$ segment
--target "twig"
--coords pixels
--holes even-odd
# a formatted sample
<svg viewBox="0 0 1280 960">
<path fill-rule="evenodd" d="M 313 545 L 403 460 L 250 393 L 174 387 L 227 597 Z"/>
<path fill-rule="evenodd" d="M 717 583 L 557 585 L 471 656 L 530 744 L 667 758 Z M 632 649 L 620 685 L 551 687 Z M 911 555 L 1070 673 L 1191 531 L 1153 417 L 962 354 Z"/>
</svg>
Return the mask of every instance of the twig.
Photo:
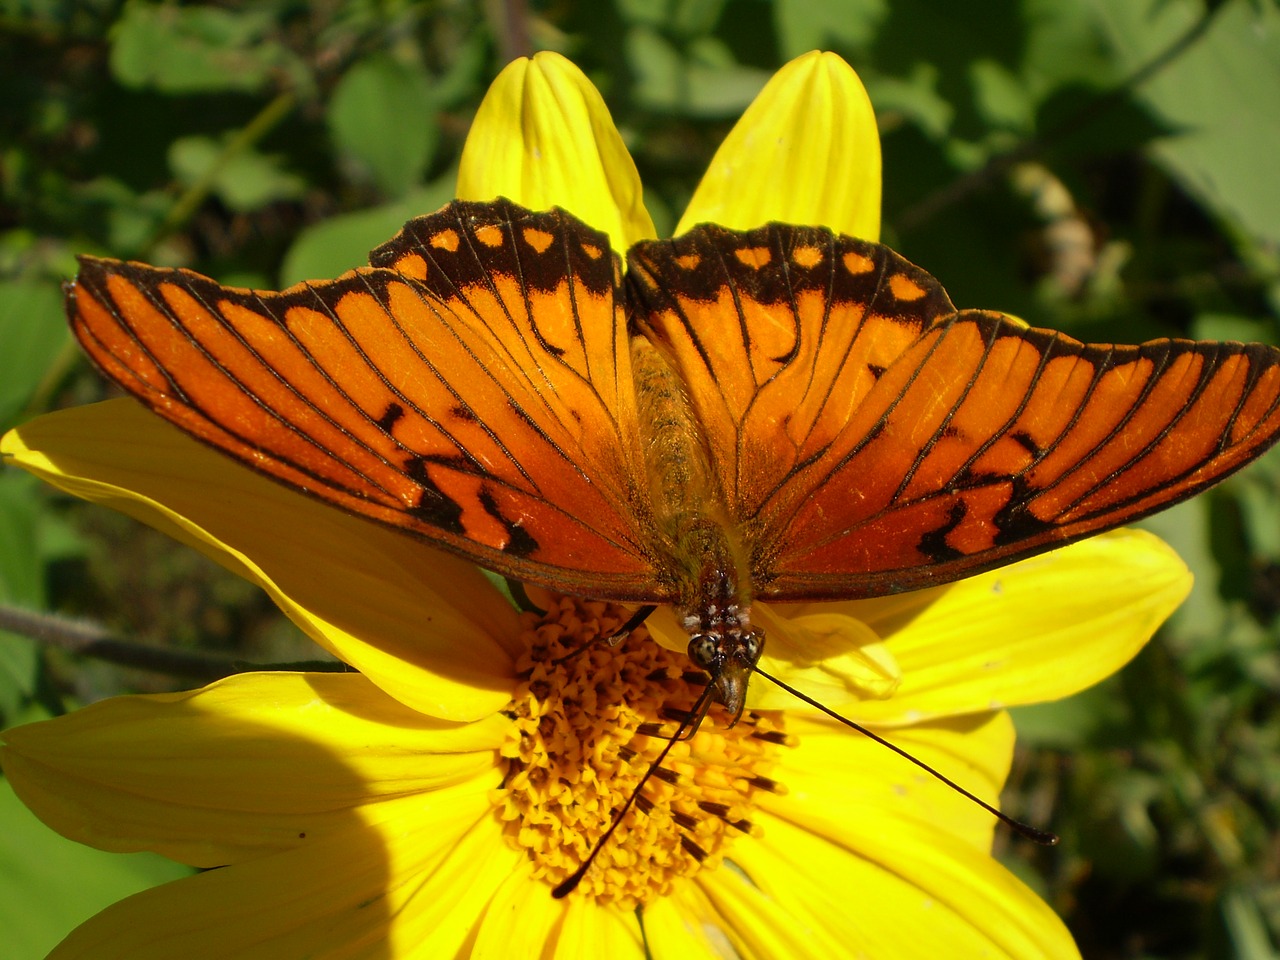
<svg viewBox="0 0 1280 960">
<path fill-rule="evenodd" d="M 266 665 L 251 664 L 195 651 L 182 651 L 119 640 L 98 625 L 0 604 L 0 630 L 22 635 L 46 646 L 128 667 L 208 682 L 239 673 L 269 670 L 282 670 L 320 672 L 344 672 L 351 669 L 348 665 L 335 661 L 311 661 Z"/>
<path fill-rule="evenodd" d="M 526 0 L 492 0 L 488 5 L 491 20 L 498 43 L 502 63 L 507 63 L 518 58 L 534 56 L 534 49 L 530 33 L 529 16 Z"/>
<path fill-rule="evenodd" d="M 282 120 L 295 106 L 297 99 L 293 92 L 287 91 L 277 95 L 258 112 L 250 121 L 225 143 L 221 152 L 200 177 L 180 195 L 144 246 L 144 251 L 149 250 L 162 239 L 178 229 L 198 209 L 212 189 L 218 176 L 230 161 L 260 140 Z"/>
</svg>

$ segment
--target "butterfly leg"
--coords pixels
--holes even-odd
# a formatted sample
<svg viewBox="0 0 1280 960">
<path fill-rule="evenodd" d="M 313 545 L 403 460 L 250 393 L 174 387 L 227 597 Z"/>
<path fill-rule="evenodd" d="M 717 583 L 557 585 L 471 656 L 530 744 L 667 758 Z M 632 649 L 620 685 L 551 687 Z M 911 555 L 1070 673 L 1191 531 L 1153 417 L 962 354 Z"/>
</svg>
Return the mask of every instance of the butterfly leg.
<svg viewBox="0 0 1280 960">
<path fill-rule="evenodd" d="M 617 647 L 656 610 L 656 605 L 644 605 L 637 609 L 630 618 L 616 630 L 605 636 L 600 636 L 565 655 L 551 662 L 555 664 L 566 662 L 591 647 L 594 643 L 602 642 L 611 648 Z"/>
<path fill-rule="evenodd" d="M 539 606 L 530 598 L 523 582 L 508 577 L 504 579 L 508 590 L 518 609 L 522 612 L 531 612 L 541 617 L 545 615 L 547 611 Z"/>
<path fill-rule="evenodd" d="M 649 604 L 639 607 L 627 621 L 610 635 L 602 640 L 611 647 L 616 647 L 623 641 L 636 629 L 643 624 L 656 609 L 656 605 Z"/>
</svg>

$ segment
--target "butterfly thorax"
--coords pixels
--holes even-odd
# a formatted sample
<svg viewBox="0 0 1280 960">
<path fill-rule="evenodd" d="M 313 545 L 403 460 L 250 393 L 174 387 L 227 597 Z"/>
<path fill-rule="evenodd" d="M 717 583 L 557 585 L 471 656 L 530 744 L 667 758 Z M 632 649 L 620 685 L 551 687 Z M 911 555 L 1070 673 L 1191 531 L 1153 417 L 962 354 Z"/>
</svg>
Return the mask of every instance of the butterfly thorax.
<svg viewBox="0 0 1280 960">
<path fill-rule="evenodd" d="M 653 515 L 667 556 L 658 558 L 666 578 L 676 592 L 675 611 L 690 636 L 689 656 L 711 675 L 715 690 L 714 699 L 724 705 L 736 720 L 743 708 L 748 678 L 763 646 L 763 635 L 750 624 L 750 574 L 739 535 L 715 483 L 709 457 L 682 382 L 649 339 L 634 338 L 631 346 L 640 426 Z"/>
</svg>

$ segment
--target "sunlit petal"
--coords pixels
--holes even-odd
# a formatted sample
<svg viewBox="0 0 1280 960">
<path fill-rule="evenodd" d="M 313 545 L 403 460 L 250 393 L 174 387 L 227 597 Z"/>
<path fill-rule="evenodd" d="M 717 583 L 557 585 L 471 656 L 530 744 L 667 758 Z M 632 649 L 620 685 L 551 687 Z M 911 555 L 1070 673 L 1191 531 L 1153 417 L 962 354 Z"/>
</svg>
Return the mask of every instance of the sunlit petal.
<svg viewBox="0 0 1280 960">
<path fill-rule="evenodd" d="M 304 844 L 348 825 L 356 808 L 409 793 L 437 791 L 459 785 L 462 793 L 484 791 L 499 782 L 494 752 L 502 741 L 506 720 L 496 715 L 474 724 L 437 720 L 403 706 L 358 674 L 276 673 L 239 675 L 193 692 L 112 698 L 49 721 L 6 730 L 0 750 L 6 776 L 25 803 L 63 836 L 111 851 L 151 850 L 196 866 L 217 866 Z"/>
<path fill-rule="evenodd" d="M 821 960 L 849 955 L 849 943 L 838 938 L 838 924 L 823 923 L 818 918 L 793 912 L 783 900 L 766 895 L 743 874 L 736 858 L 718 870 L 699 874 L 696 892 L 682 896 L 686 909 L 722 930 L 732 949 L 722 955 L 728 957 L 740 956 L 754 960 Z"/>
<path fill-rule="evenodd" d="M 556 937 L 554 960 L 580 960 L 584 958 L 610 958 L 643 960 L 645 953 L 636 914 L 602 908 L 588 898 L 569 898 L 564 919 Z M 551 898 L 549 893 L 535 886 L 530 896 Z M 508 953 L 498 955 L 507 958 L 513 954 Z"/>
<path fill-rule="evenodd" d="M 553 899 L 546 884 L 532 884 L 529 878 L 531 865 L 524 861 L 512 874 L 497 884 L 476 931 L 472 956 L 478 958 L 532 957 L 541 955 L 548 945 L 553 943 L 569 908 L 566 902 Z"/>
<path fill-rule="evenodd" d="M 712 222 L 736 229 L 749 229 L 771 221 L 826 226 L 838 232 L 870 240 L 879 239 L 881 196 L 881 160 L 879 136 L 873 107 L 856 73 L 839 56 L 814 51 L 792 61 L 777 72 L 735 126 L 717 152 L 675 231 L 677 235 L 702 222 Z"/>
<path fill-rule="evenodd" d="M 814 813 L 819 816 L 840 815 L 856 822 L 860 841 L 855 849 L 773 817 L 762 818 L 763 841 L 735 849 L 734 859 L 749 879 L 743 881 L 726 869 L 707 876 L 706 886 L 718 886 L 722 896 L 763 903 L 791 918 L 789 924 L 802 930 L 826 929 L 843 945 L 843 955 L 898 958 L 977 957 L 1075 960 L 1079 955 L 1067 930 L 1046 904 L 988 854 L 932 825 L 857 808 Z"/>
<path fill-rule="evenodd" d="M 655 960 L 722 960 L 733 955 L 733 948 L 714 909 L 696 884 L 684 884 L 670 895 L 645 906 L 642 917 L 646 941 Z"/>
<path fill-rule="evenodd" d="M 1114 673 L 1134 656 L 1190 591 L 1191 575 L 1177 554 L 1160 539 L 1143 531 L 1124 528 L 945 587 L 833 607 L 860 617 L 884 639 L 901 669 L 904 680 L 891 699 L 858 703 L 855 719 L 882 724 L 916 723 L 933 718 L 1057 699 L 1079 691 Z"/>
<path fill-rule="evenodd" d="M 559 205 L 597 229 L 606 231 L 615 250 L 622 254 L 635 242 L 657 236 L 651 219 L 644 207 L 639 175 L 598 91 L 576 66 L 557 53 L 541 52 L 532 59 L 513 60 L 494 81 L 476 115 L 462 154 L 457 189 L 459 199 L 486 201 L 502 195 L 536 211 Z"/>
<path fill-rule="evenodd" d="M 799 747 L 784 752 L 774 777 L 786 786 L 786 794 L 762 796 L 760 806 L 776 815 L 803 825 L 810 824 L 808 810 L 820 811 L 829 833 L 849 829 L 842 842 L 856 844 L 859 816 L 852 812 L 875 807 L 885 818 L 900 815 L 927 822 L 965 840 L 987 854 L 998 820 L 990 813 L 891 750 L 850 729 L 825 718 L 791 714 L 787 718 L 787 731 L 798 739 Z M 1012 760 L 1015 732 L 1007 712 L 996 712 L 953 718 L 877 733 L 987 802 L 996 805 Z M 845 774 L 856 769 L 856 777 Z"/>
<path fill-rule="evenodd" d="M 764 630 L 767 640 L 761 665 L 768 673 L 830 707 L 836 708 L 870 699 L 884 699 L 894 695 L 902 682 L 902 672 L 889 648 L 873 630 L 860 620 L 835 610 L 814 609 L 793 618 L 781 615 L 785 608 L 757 602 L 752 609 L 752 624 Z M 791 709 L 798 705 L 793 695 L 768 682 L 755 682 L 749 690 L 748 702 L 754 709 Z"/>
</svg>

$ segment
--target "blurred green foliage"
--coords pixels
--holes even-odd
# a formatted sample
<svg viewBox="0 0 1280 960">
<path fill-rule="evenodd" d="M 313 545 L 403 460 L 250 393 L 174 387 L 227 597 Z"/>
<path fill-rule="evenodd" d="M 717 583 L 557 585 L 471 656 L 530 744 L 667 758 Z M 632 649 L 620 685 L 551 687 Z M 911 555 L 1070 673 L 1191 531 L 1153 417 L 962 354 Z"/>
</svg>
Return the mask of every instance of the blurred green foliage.
<svg viewBox="0 0 1280 960">
<path fill-rule="evenodd" d="M 878 112 L 885 148 L 885 240 L 937 276 L 960 305 L 1002 309 L 1086 339 L 1131 341 L 1167 335 L 1276 341 L 1280 302 L 1280 14 L 1268 0 L 996 0 L 979 6 L 904 0 L 612 0 L 549 3 L 381 0 L 204 5 L 110 0 L 0 0 L 0 429 L 49 408 L 97 399 L 108 391 L 70 348 L 58 292 L 82 251 L 191 267 L 227 283 L 271 287 L 352 268 L 404 221 L 449 199 L 462 138 L 488 82 L 511 57 L 550 47 L 570 55 L 601 88 L 641 170 L 658 230 L 670 229 L 719 141 L 773 70 L 814 46 L 837 50 L 861 72 Z M 1222 487 L 1151 522 L 1197 572 L 1196 592 L 1156 641 L 1119 677 L 1072 700 L 1018 712 L 1022 748 L 1005 803 L 1014 814 L 1061 833 L 1062 846 L 1043 852 L 1001 836 L 1000 854 L 1065 916 L 1088 958 L 1274 957 L 1280 922 L 1280 621 L 1280 457 L 1271 456 Z M 266 662 L 311 654 L 257 592 L 136 524 L 60 498 L 12 470 L 0 475 L 0 602 L 91 617 L 125 637 Z M 171 865 L 70 850 L 0 795 L 0 920 L 15 958 L 35 957 L 95 907 L 175 874 Z M 180 686 L 182 681 L 67 658 L 15 635 L 0 634 L 0 711 L 6 724 L 46 715 L 112 692 Z"/>
</svg>

